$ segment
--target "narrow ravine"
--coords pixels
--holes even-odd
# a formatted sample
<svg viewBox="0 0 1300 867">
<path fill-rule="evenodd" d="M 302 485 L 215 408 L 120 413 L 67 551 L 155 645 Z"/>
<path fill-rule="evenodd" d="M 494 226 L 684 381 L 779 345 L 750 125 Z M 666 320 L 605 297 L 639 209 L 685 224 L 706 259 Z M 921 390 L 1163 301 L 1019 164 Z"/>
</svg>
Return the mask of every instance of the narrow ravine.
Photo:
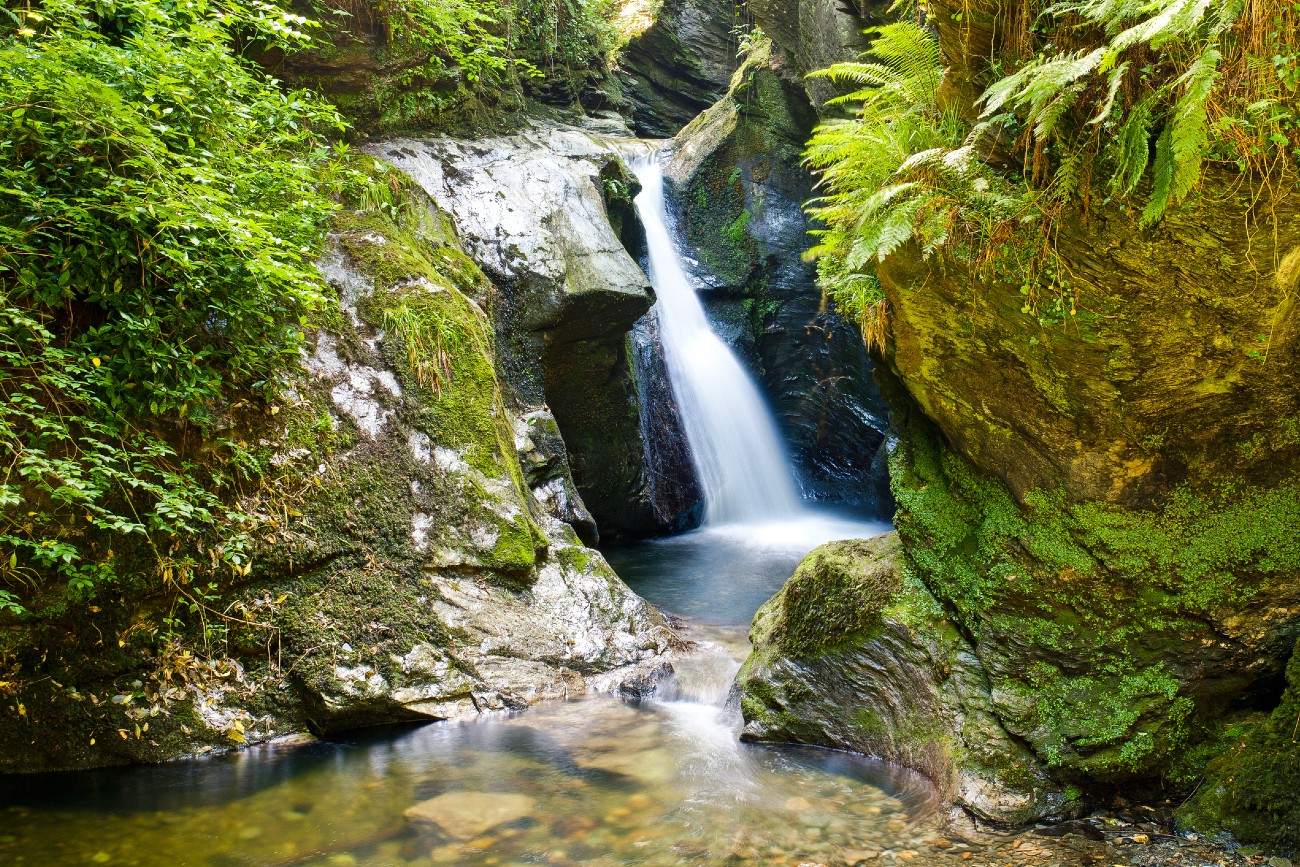
<svg viewBox="0 0 1300 867">
<path fill-rule="evenodd" d="M 676 617 L 686 645 L 652 693 L 639 697 L 607 694 L 539 705 L 525 712 L 464 724 L 436 724 L 408 730 L 378 730 L 333 742 L 267 746 L 224 757 L 151 768 L 30 777 L 0 790 L 0 803 L 22 813 L 22 823 L 11 823 L 24 851 L 41 853 L 40 864 L 228 865 L 351 864 L 571 864 L 620 865 L 721 864 L 743 859 L 782 864 L 911 846 L 914 820 L 931 809 L 931 790 L 918 776 L 864 757 L 803 748 L 754 747 L 739 742 L 740 715 L 728 699 L 733 678 L 749 648 L 745 633 L 756 608 L 782 585 L 804 553 L 824 540 L 884 533 L 888 525 L 812 509 L 802 502 L 779 434 L 756 386 L 723 341 L 713 333 L 686 274 L 667 221 L 659 166 L 648 159 L 637 166 L 645 189 L 637 203 L 646 226 L 665 352 L 706 496 L 706 525 L 692 533 L 609 551 L 609 558 L 634 590 Z"/>
</svg>

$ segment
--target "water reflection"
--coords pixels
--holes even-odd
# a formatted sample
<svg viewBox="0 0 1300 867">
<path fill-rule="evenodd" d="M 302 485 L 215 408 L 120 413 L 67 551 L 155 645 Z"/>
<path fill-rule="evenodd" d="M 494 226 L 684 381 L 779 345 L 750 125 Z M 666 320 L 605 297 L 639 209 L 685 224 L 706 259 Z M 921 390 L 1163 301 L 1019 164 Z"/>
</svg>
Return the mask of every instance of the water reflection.
<svg viewBox="0 0 1300 867">
<path fill-rule="evenodd" d="M 904 834 L 910 817 L 925 807 L 926 790 L 907 776 L 863 757 L 813 750 L 756 748 L 740 745 L 713 706 L 690 701 L 626 703 L 604 697 L 581 702 L 548 704 L 514 717 L 466 725 L 437 724 L 400 732 L 376 732 L 341 743 L 252 750 L 234 757 L 124 772 L 99 772 L 5 781 L 0 861 L 17 864 L 266 865 L 592 864 L 613 865 L 721 864 L 734 857 L 761 857 L 763 863 L 798 863 L 843 847 L 886 846 Z"/>
</svg>

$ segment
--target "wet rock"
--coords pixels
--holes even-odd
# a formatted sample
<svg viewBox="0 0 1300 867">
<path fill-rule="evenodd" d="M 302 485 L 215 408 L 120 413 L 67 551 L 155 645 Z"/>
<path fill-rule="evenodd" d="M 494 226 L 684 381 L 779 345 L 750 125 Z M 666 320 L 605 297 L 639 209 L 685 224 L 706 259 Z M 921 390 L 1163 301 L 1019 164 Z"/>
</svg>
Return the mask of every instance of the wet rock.
<svg viewBox="0 0 1300 867">
<path fill-rule="evenodd" d="M 903 573 L 901 547 L 896 534 L 890 533 L 873 540 L 830 543 L 810 553 L 784 588 L 758 612 L 751 631 L 754 650 L 738 677 L 746 739 L 823 745 L 875 755 L 920 771 L 937 785 L 941 796 L 992 822 L 1022 822 L 1065 809 L 1066 801 L 1039 761 L 1009 736 L 994 715 L 985 675 L 965 638 L 957 631 L 927 591 Z"/>
<path fill-rule="evenodd" d="M 664 747 L 638 751 L 617 749 L 609 751 L 579 756 L 575 760 L 579 767 L 630 777 L 643 783 L 658 784 L 674 779 L 679 771 L 671 751 Z"/>
<path fill-rule="evenodd" d="M 621 682 L 618 688 L 619 693 L 629 699 L 642 699 L 654 696 L 661 682 L 672 675 L 674 670 L 672 664 L 665 661 L 647 669 L 643 668 Z"/>
<path fill-rule="evenodd" d="M 867 503 L 886 515 L 891 507 L 881 485 L 863 480 L 884 481 L 883 464 L 873 473 L 873 461 L 886 437 L 888 410 L 873 384 L 872 365 L 856 329 L 825 309 L 812 266 L 803 261 L 810 227 L 802 207 L 814 195 L 812 179 L 801 163 L 804 145 L 817 119 L 798 76 L 780 52 L 764 42 L 747 59 L 727 96 L 690 124 L 677 137 L 665 170 L 671 205 L 710 319 L 756 375 L 774 408 L 792 450 L 801 483 L 807 496 Z"/>
<path fill-rule="evenodd" d="M 656 522 L 667 532 L 683 532 L 699 525 L 703 518 L 703 495 L 668 372 L 658 333 L 659 327 L 657 315 L 651 312 L 638 321 L 633 329 L 631 344 L 634 355 L 642 426 L 645 438 L 648 494 Z"/>
<path fill-rule="evenodd" d="M 639 136 L 653 138 L 670 138 L 692 119 L 721 98 L 738 63 L 734 28 L 741 19 L 740 5 L 732 0 L 665 0 L 651 25 L 628 42 L 619 59 L 619 76 L 632 109 L 633 124 Z"/>
<path fill-rule="evenodd" d="M 480 836 L 490 830 L 533 814 L 536 804 L 531 796 L 515 793 L 452 791 L 414 805 L 405 811 L 406 818 L 416 825 L 431 825 L 451 837 L 467 841 Z"/>
</svg>

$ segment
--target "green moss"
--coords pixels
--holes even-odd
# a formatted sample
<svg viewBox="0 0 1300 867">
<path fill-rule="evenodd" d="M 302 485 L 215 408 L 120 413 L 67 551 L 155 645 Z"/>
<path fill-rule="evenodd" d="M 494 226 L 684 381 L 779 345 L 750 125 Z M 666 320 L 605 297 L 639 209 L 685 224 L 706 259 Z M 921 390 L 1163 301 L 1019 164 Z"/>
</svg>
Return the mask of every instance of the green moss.
<svg viewBox="0 0 1300 867">
<path fill-rule="evenodd" d="M 1300 571 L 1300 545 L 1292 529 L 1300 524 L 1300 485 L 1293 481 L 1269 489 L 1226 484 L 1212 494 L 1175 490 L 1163 510 L 1143 511 L 1097 502 L 1070 503 L 1058 492 L 1030 492 L 1019 505 L 1001 481 L 984 476 L 920 425 L 913 425 L 891 468 L 898 511 L 895 521 L 916 574 L 990 652 L 1012 654 L 992 662 L 1009 673 L 1003 688 L 1012 711 L 1042 757 L 1059 769 L 1100 778 L 1158 775 L 1208 735 L 1207 720 L 1180 680 L 1179 670 L 1209 635 L 1206 614 L 1236 612 L 1272 582 Z"/>
<path fill-rule="evenodd" d="M 1287 669 L 1287 687 L 1277 708 L 1244 735 L 1239 724 L 1228 731 L 1234 741 L 1233 747 L 1213 763 L 1197 794 L 1179 813 L 1180 820 L 1205 833 L 1228 831 L 1243 842 L 1262 846 L 1286 854 L 1300 853 L 1300 642 L 1298 642 Z"/>
<path fill-rule="evenodd" d="M 576 572 L 587 573 L 591 571 L 593 565 L 592 552 L 586 547 L 578 545 L 557 549 L 556 558 L 562 564 Z"/>
<path fill-rule="evenodd" d="M 724 233 L 728 239 L 732 244 L 739 245 L 743 244 L 747 236 L 747 231 L 752 218 L 751 213 L 747 210 L 742 210 L 740 214 L 724 229 Z"/>
<path fill-rule="evenodd" d="M 903 585 L 891 554 L 896 546 L 890 543 L 883 543 L 878 540 L 833 542 L 816 549 L 803 560 L 778 597 L 780 611 L 770 637 L 777 646 L 794 658 L 813 656 L 841 646 L 866 640 L 878 631 L 882 622 L 882 612 L 893 600 Z"/>
</svg>

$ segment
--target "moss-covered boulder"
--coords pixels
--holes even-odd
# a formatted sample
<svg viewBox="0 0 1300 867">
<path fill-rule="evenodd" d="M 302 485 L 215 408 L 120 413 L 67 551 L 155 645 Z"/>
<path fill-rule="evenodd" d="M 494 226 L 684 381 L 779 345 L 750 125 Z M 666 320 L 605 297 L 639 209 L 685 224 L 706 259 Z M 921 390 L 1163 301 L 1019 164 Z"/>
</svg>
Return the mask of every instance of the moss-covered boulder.
<svg viewBox="0 0 1300 867">
<path fill-rule="evenodd" d="M 1300 645 L 1299 641 L 1286 671 L 1286 689 L 1278 706 L 1266 717 L 1235 726 L 1227 733 L 1232 738 L 1230 748 L 1212 762 L 1204 780 L 1191 800 L 1179 812 L 1179 821 L 1208 834 L 1226 833 L 1285 855 L 1300 855 Z"/>
<path fill-rule="evenodd" d="M 1294 201 L 1255 201 L 1241 189 L 1205 198 L 1151 230 L 1139 230 L 1135 216 L 1109 209 L 1063 222 L 1057 244 L 1064 301 L 1057 307 L 1027 301 L 1016 275 L 976 279 L 964 266 L 900 254 L 880 268 L 891 311 L 890 367 L 901 381 L 894 406 L 913 404 L 893 469 L 898 528 L 919 575 L 974 639 L 992 680 L 1000 719 L 1054 767 L 1086 779 L 1177 778 L 1196 773 L 1190 748 L 1210 735 L 1218 716 L 1264 691 L 1278 676 L 1300 616 L 1300 551 L 1291 532 L 1300 516 L 1295 376 L 1298 332 L 1292 297 L 1300 245 L 1300 223 Z M 1277 232 L 1254 234 L 1239 229 L 1261 205 L 1277 216 Z"/>
<path fill-rule="evenodd" d="M 497 291 L 462 250 L 446 216 L 412 190 L 402 204 L 342 214 L 321 269 L 341 303 L 312 334 L 302 372 L 275 405 L 256 413 L 230 406 L 229 444 L 238 446 L 259 484 L 235 492 L 250 527 L 234 575 L 202 586 L 179 579 L 142 555 L 139 582 L 101 588 L 73 610 L 50 604 L 20 622 L 7 617 L 0 628 L 0 771 L 31 771 L 160 760 L 308 731 L 319 734 L 366 725 L 471 716 L 618 683 L 618 673 L 665 650 L 671 634 L 663 618 L 623 585 L 598 553 L 584 547 L 557 507 L 534 494 L 563 474 L 558 456 L 542 457 L 545 419 L 536 419 L 522 466 L 516 427 L 531 428 L 500 385 L 490 307 Z"/>
<path fill-rule="evenodd" d="M 872 462 L 885 436 L 887 412 L 872 383 L 871 364 L 857 331 L 825 307 L 812 267 L 801 258 L 809 243 L 804 203 L 813 196 L 812 179 L 802 164 L 802 150 L 817 120 L 802 83 L 783 54 L 767 41 L 760 41 L 737 73 L 726 96 L 677 135 L 665 170 L 673 210 L 709 315 L 720 334 L 732 344 L 762 382 L 787 435 L 806 493 L 823 498 L 887 500 L 887 491 L 870 491 L 861 481 L 872 476 Z"/>
<path fill-rule="evenodd" d="M 866 753 L 916 769 L 933 781 L 946 802 L 956 802 L 984 820 L 1021 823 L 1068 809 L 1067 795 L 1044 772 L 1039 761 L 1004 730 L 993 712 L 987 680 L 968 642 L 921 583 L 907 573 L 897 534 L 891 533 L 872 540 L 829 543 L 809 554 L 782 590 L 759 611 L 750 634 L 755 648 L 738 677 L 746 739 L 817 744 Z"/>
</svg>

